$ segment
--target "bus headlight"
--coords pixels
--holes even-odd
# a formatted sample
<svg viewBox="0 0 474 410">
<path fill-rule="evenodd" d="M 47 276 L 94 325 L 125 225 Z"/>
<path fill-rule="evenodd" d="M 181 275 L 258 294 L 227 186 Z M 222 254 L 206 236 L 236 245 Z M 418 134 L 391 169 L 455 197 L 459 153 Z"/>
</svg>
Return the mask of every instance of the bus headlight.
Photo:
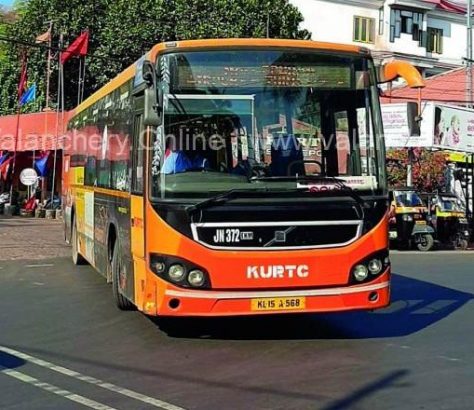
<svg viewBox="0 0 474 410">
<path fill-rule="evenodd" d="M 390 260 L 388 252 L 389 251 L 383 250 L 374 253 L 361 260 L 354 264 L 350 271 L 349 280 L 349 284 L 358 284 L 371 281 L 375 279 L 384 273 L 390 266 Z"/>
<path fill-rule="evenodd" d="M 364 281 L 368 276 L 368 270 L 366 266 L 362 265 L 358 265 L 354 268 L 353 273 L 353 275 L 356 280 L 360 282 Z"/>
<path fill-rule="evenodd" d="M 184 288 L 188 288 L 211 289 L 211 282 L 208 272 L 202 267 L 181 257 L 150 253 L 150 258 L 149 267 L 151 271 L 163 280 L 177 286 Z"/>
<path fill-rule="evenodd" d="M 383 266 L 382 267 L 382 262 L 378 259 L 371 259 L 368 264 L 368 268 L 369 272 L 373 275 L 375 275 L 379 274 L 382 270 Z"/>
<path fill-rule="evenodd" d="M 188 275 L 187 280 L 191 286 L 196 287 L 200 287 L 204 284 L 206 279 L 205 275 L 202 271 L 198 270 L 191 270 Z"/>
<path fill-rule="evenodd" d="M 413 216 L 408 214 L 404 214 L 406 215 L 403 215 L 402 220 L 403 218 L 403 221 L 409 222 L 413 221 Z"/>
<path fill-rule="evenodd" d="M 173 264 L 175 265 L 171 265 L 168 271 L 168 275 L 170 279 L 174 282 L 181 282 L 183 279 L 186 273 L 185 269 L 182 265 L 178 264 Z"/>
</svg>

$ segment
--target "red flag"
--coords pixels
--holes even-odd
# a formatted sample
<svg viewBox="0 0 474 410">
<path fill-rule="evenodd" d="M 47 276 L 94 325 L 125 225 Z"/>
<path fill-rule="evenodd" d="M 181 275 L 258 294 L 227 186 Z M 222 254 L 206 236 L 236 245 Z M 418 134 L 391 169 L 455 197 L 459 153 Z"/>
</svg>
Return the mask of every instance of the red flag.
<svg viewBox="0 0 474 410">
<path fill-rule="evenodd" d="M 22 94 L 26 91 L 27 87 L 27 59 L 26 54 L 24 54 L 22 60 L 22 65 L 21 70 L 20 79 L 18 87 L 18 98 L 20 101 Z"/>
<path fill-rule="evenodd" d="M 76 56 L 85 56 L 88 51 L 89 33 L 90 32 L 86 31 L 80 35 L 61 55 L 61 59 L 60 60 L 61 64 L 65 64 L 71 57 Z"/>
</svg>

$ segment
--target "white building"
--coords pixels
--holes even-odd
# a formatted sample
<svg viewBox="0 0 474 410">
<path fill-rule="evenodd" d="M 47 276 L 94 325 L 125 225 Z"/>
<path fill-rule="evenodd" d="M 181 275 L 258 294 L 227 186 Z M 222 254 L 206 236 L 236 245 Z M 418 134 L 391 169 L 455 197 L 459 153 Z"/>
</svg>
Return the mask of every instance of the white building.
<svg viewBox="0 0 474 410">
<path fill-rule="evenodd" d="M 299 8 L 305 19 L 302 27 L 311 31 L 313 40 L 362 45 L 374 51 L 374 57 L 379 60 L 384 60 L 394 58 L 406 60 L 417 66 L 427 77 L 463 65 L 463 58 L 466 54 L 467 33 L 465 13 L 462 0 L 290 0 L 290 2 Z"/>
</svg>

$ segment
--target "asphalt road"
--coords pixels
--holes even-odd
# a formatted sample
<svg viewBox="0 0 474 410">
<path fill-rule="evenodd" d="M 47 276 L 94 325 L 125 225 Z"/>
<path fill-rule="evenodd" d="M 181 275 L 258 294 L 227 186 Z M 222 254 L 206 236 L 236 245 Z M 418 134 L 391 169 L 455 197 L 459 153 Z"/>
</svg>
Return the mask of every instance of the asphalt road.
<svg viewBox="0 0 474 410">
<path fill-rule="evenodd" d="M 299 315 L 210 320 L 152 320 L 137 312 L 120 312 L 113 305 L 110 286 L 89 267 L 73 267 L 68 258 L 37 260 L 0 261 L 0 409 L 170 409 L 369 409 L 472 409 L 474 401 L 474 274 L 474 253 L 445 252 L 424 254 L 410 252 L 394 254 L 393 304 L 390 308 L 375 313 L 359 312 L 318 315 Z"/>
</svg>

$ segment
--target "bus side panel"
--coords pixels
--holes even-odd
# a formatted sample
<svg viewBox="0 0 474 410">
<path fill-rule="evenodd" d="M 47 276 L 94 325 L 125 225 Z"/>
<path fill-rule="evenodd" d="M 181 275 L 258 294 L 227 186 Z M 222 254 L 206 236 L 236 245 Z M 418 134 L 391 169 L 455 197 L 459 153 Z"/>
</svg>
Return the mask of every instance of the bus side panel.
<svg viewBox="0 0 474 410">
<path fill-rule="evenodd" d="M 131 204 L 130 197 L 121 196 L 115 198 L 115 205 L 113 209 L 113 219 L 117 221 L 117 225 L 120 248 L 120 253 L 125 269 L 125 288 L 121 290 L 125 296 L 135 304 L 135 295 L 134 270 L 131 246 Z"/>
<path fill-rule="evenodd" d="M 70 241 L 71 233 L 71 200 L 70 175 L 70 161 L 71 159 L 69 154 L 64 154 L 63 158 L 62 183 L 61 200 L 63 212 L 63 217 L 64 237 L 67 243 L 71 242 Z"/>
<path fill-rule="evenodd" d="M 110 267 L 112 252 L 112 243 L 108 243 L 112 238 L 111 233 L 111 229 L 116 229 L 116 236 L 119 246 L 119 255 L 122 261 L 126 278 L 125 288 L 122 290 L 126 297 L 134 302 L 134 280 L 130 237 L 131 233 L 130 222 L 130 198 L 122 196 L 118 193 L 109 192 L 111 193 L 95 193 L 95 214 L 94 223 L 95 247 L 94 251 L 95 263 L 95 268 L 103 275 L 107 277 Z"/>
<path fill-rule="evenodd" d="M 109 260 L 108 237 L 109 219 L 115 205 L 114 200 L 115 198 L 107 194 L 97 193 L 95 195 L 94 220 L 95 224 L 94 228 L 95 242 L 95 247 L 94 251 L 95 259 L 95 268 L 105 277 L 110 280 L 111 276 L 108 277 L 110 260 Z"/>
<path fill-rule="evenodd" d="M 144 296 L 144 292 L 146 280 L 145 246 L 144 239 L 144 230 L 145 226 L 144 221 L 144 200 L 143 196 L 132 195 L 131 200 L 131 248 L 134 271 L 134 287 L 135 292 L 134 297 L 136 306 L 141 310 L 143 310 Z"/>
</svg>

